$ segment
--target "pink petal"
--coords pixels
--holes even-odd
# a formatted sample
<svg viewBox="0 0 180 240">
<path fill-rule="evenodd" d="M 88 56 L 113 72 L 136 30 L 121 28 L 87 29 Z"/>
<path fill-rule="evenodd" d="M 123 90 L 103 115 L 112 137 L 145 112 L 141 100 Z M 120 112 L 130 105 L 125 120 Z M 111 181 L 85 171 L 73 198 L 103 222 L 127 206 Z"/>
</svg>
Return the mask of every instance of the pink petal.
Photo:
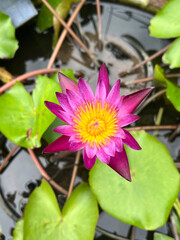
<svg viewBox="0 0 180 240">
<path fill-rule="evenodd" d="M 91 159 L 92 158 L 96 155 L 97 151 L 97 147 L 95 145 L 94 147 L 86 146 L 86 153 L 89 159 L 90 158 Z"/>
<path fill-rule="evenodd" d="M 116 107 L 119 103 L 121 99 L 119 98 L 120 88 L 120 80 L 118 80 L 114 85 L 109 93 L 107 97 L 107 100 L 106 101 L 111 104 L 115 106 Z"/>
<path fill-rule="evenodd" d="M 69 150 L 69 145 L 70 145 L 69 141 L 69 137 L 62 135 L 64 136 L 62 136 L 50 144 L 45 148 L 44 147 L 43 153 L 52 153 L 62 151 Z"/>
<path fill-rule="evenodd" d="M 59 118 L 63 121 L 69 124 L 73 124 L 72 118 L 71 117 L 67 112 L 63 111 L 63 110 L 60 106 L 56 104 L 51 102 L 45 101 L 45 104 L 47 108 Z"/>
<path fill-rule="evenodd" d="M 98 86 L 102 80 L 104 84 L 106 89 L 106 96 L 108 95 L 109 91 L 109 79 L 108 72 L 106 68 L 106 66 L 107 65 L 103 64 L 100 69 L 98 79 L 98 84 L 97 82 Z"/>
<path fill-rule="evenodd" d="M 139 120 L 140 117 L 136 115 L 130 114 L 128 114 L 119 119 L 118 125 L 119 127 L 123 127 L 128 125 L 138 120 Z"/>
<path fill-rule="evenodd" d="M 125 135 L 124 129 L 119 128 L 117 134 L 116 132 L 116 137 L 121 138 L 126 138 L 126 133 Z"/>
<path fill-rule="evenodd" d="M 73 110 L 76 110 L 81 104 L 82 106 L 83 101 L 82 96 L 81 98 L 80 94 L 78 94 L 69 90 L 65 91 L 67 92 L 67 97 L 70 105 Z"/>
<path fill-rule="evenodd" d="M 137 142 L 134 138 L 129 132 L 124 129 L 125 135 L 126 133 L 126 137 L 127 138 L 123 139 L 123 143 L 130 147 L 131 148 L 137 150 L 141 150 L 141 148 Z"/>
<path fill-rule="evenodd" d="M 76 83 L 72 80 L 63 74 L 59 72 L 58 75 L 58 77 L 60 85 L 62 92 L 62 93 L 66 94 L 66 90 L 68 89 L 70 90 L 78 93 L 78 84 Z"/>
<path fill-rule="evenodd" d="M 86 151 L 86 149 L 85 147 L 83 154 L 83 158 L 85 166 L 89 171 L 92 167 L 93 167 L 96 161 L 96 156 L 92 157 L 94 158 L 89 158 Z"/>
<path fill-rule="evenodd" d="M 75 134 L 74 130 L 73 132 L 73 127 L 69 125 L 61 125 L 63 126 L 59 126 L 52 130 L 54 131 L 61 134 L 68 136 L 71 136 Z"/>
<path fill-rule="evenodd" d="M 56 92 L 56 96 L 61 106 L 64 110 L 65 111 L 72 115 L 73 113 L 73 111 L 70 105 L 69 106 L 69 102 L 67 98 L 67 95 L 62 93 Z"/>
<path fill-rule="evenodd" d="M 126 96 L 125 97 L 123 101 L 123 103 L 121 109 L 120 108 L 121 114 L 129 114 L 133 113 L 138 106 L 144 99 L 147 95 L 149 95 L 153 88 L 147 88 L 142 90 L 141 90 Z"/>
<path fill-rule="evenodd" d="M 81 78 L 80 78 L 78 83 L 79 91 L 81 94 L 81 95 L 85 101 L 90 102 L 92 102 L 94 99 L 94 95 L 89 85 Z"/>
<path fill-rule="evenodd" d="M 115 155 L 115 151 L 116 147 L 114 141 L 111 141 L 111 142 L 104 146 L 103 148 L 104 152 L 110 156 L 114 156 Z"/>
<path fill-rule="evenodd" d="M 116 152 L 116 155 L 113 157 L 111 157 L 110 162 L 108 165 L 109 166 L 114 170 L 120 175 L 124 178 L 129 181 L 131 181 L 131 178 L 129 165 L 126 153 L 124 148 L 123 147 L 123 151 L 119 152 Z"/>
<path fill-rule="evenodd" d="M 97 152 L 96 156 L 100 159 L 99 160 L 106 164 L 108 164 L 110 160 L 110 156 L 104 152 L 102 148 L 100 149 L 98 149 Z"/>
<path fill-rule="evenodd" d="M 78 151 L 85 147 L 85 143 L 79 142 L 71 142 L 69 148 L 70 152 Z"/>
<path fill-rule="evenodd" d="M 116 146 L 116 151 L 120 152 L 123 151 L 123 150 L 124 146 L 123 148 L 123 143 L 122 139 L 117 137 L 113 137 L 113 140 Z"/>
<path fill-rule="evenodd" d="M 97 86 L 95 94 L 95 98 L 98 100 L 100 100 L 104 101 L 106 98 L 107 94 L 106 93 L 106 89 L 103 81 L 100 81 Z"/>
</svg>

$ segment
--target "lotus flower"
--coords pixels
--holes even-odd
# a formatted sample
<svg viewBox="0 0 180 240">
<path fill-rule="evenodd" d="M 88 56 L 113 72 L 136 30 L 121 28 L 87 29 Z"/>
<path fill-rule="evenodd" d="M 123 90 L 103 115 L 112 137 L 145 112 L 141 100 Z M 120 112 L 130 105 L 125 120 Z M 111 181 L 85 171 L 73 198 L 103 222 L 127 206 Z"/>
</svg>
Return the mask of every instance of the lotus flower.
<svg viewBox="0 0 180 240">
<path fill-rule="evenodd" d="M 122 128 L 139 119 L 139 116 L 132 114 L 145 97 L 151 92 L 152 88 L 147 88 L 126 96 L 119 96 L 120 92 L 120 79 L 116 82 L 109 92 L 109 79 L 107 70 L 104 63 L 100 69 L 96 91 L 94 95 L 89 85 L 80 77 L 78 84 L 77 84 L 60 72 L 58 76 L 60 83 L 62 93 L 57 92 L 56 95 L 60 105 L 46 101 L 45 103 L 48 109 L 68 125 L 59 126 L 54 129 L 54 131 L 63 135 L 46 147 L 43 151 L 45 153 L 50 153 L 68 150 L 71 152 L 78 151 L 83 149 L 83 158 L 86 169 L 90 169 L 94 166 L 97 157 L 98 159 L 113 169 L 126 180 L 131 181 L 130 169 L 124 146 L 124 144 L 135 150 L 140 150 L 141 148 L 137 142 L 128 131 Z"/>
</svg>

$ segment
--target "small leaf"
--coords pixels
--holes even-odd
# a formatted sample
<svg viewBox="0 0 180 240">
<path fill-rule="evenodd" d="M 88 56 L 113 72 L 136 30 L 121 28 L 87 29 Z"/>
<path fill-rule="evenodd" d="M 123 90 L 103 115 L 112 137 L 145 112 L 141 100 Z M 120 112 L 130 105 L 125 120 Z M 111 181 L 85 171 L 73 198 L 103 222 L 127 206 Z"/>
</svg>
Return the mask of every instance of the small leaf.
<svg viewBox="0 0 180 240">
<path fill-rule="evenodd" d="M 15 29 L 9 16 L 1 12 L 0 13 L 0 58 L 4 59 L 5 58 L 11 58 L 13 57 L 15 53 L 18 48 L 18 43 L 15 37 Z"/>
<path fill-rule="evenodd" d="M 1 67 L 0 68 L 0 80 L 6 83 L 10 82 L 12 80 L 13 76 L 12 77 L 11 73 L 8 72 L 5 68 Z"/>
<path fill-rule="evenodd" d="M 35 240 L 39 239 L 40 240 L 66 240 L 70 239 L 77 240 L 93 240 L 95 229 L 96 224 L 98 216 L 98 209 L 96 200 L 87 184 L 81 184 L 75 189 L 70 197 L 67 201 L 61 213 L 55 195 L 50 186 L 45 180 L 42 180 L 42 183 L 40 187 L 34 190 L 30 197 L 27 205 L 25 209 L 24 218 L 24 240 L 29 240 L 27 239 Z"/>
<path fill-rule="evenodd" d="M 172 0 L 168 2 L 167 2 L 164 6 L 156 15 L 156 16 L 151 19 L 151 24 L 149 28 L 151 36 L 161 38 L 170 38 L 179 37 L 180 35 L 180 16 L 179 12 L 180 6 L 180 1 L 178 0 Z"/>
<path fill-rule="evenodd" d="M 163 56 L 163 62 L 167 64 L 170 64 L 170 67 L 171 69 L 178 68 L 180 67 L 180 38 L 177 38 L 166 52 Z"/>
<path fill-rule="evenodd" d="M 9 139 L 13 142 L 23 147 L 29 148 L 40 147 L 41 143 L 40 142 L 42 135 L 52 122 L 54 121 L 55 117 L 46 107 L 44 103 L 45 100 L 57 102 L 55 92 L 60 90 L 59 84 L 53 80 L 42 76 L 38 76 L 37 81 L 36 88 L 34 89 L 32 98 L 21 83 L 17 82 L 9 91 L 0 96 L 0 131 Z"/>
<path fill-rule="evenodd" d="M 176 110 L 180 112 L 180 88 L 176 86 L 172 83 L 169 81 L 167 81 L 167 90 L 166 95 L 167 97 L 171 102 L 174 106 Z"/>
<path fill-rule="evenodd" d="M 157 233 L 155 231 L 153 240 L 172 240 L 174 239 L 170 237 L 163 234 Z"/>
<path fill-rule="evenodd" d="M 164 87 L 168 86 L 167 85 L 167 81 L 166 83 L 167 80 L 165 76 L 164 69 L 160 67 L 160 66 L 156 64 L 155 67 L 154 71 L 154 75 L 155 83 L 158 83 L 156 84 Z"/>
<path fill-rule="evenodd" d="M 126 150 L 131 170 L 132 182 L 128 182 L 109 167 L 98 160 L 92 170 L 91 168 L 89 181 L 92 189 L 97 198 L 101 208 L 116 218 L 124 222 L 141 228 L 150 230 L 155 229 L 165 224 L 169 215 L 171 209 L 179 191 L 179 174 L 169 153 L 164 145 L 155 138 L 143 131 L 132 133 L 142 148 L 142 150 L 138 151 L 126 147 Z"/>
<path fill-rule="evenodd" d="M 23 234 L 24 230 L 23 232 L 24 223 L 24 219 L 23 218 L 19 220 L 16 224 L 15 228 L 13 232 L 13 240 L 23 240 Z"/>
<path fill-rule="evenodd" d="M 42 5 L 40 12 L 38 16 L 37 25 L 38 28 L 41 32 L 47 29 L 53 25 L 53 15 L 47 7 L 43 4 Z M 55 9 L 62 0 L 47 0 L 48 3 Z"/>
</svg>

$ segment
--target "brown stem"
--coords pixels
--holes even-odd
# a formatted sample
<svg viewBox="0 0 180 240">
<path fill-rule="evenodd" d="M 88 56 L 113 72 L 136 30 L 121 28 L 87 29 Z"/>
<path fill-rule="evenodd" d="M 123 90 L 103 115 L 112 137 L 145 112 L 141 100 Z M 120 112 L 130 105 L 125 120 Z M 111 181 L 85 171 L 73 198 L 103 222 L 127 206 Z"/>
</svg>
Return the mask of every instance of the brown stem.
<svg viewBox="0 0 180 240">
<path fill-rule="evenodd" d="M 58 40 L 58 41 L 54 50 L 52 54 L 48 64 L 47 69 L 50 69 L 52 66 L 62 45 L 63 42 L 68 32 L 69 31 L 65 28 L 62 33 Z M 82 0 L 78 5 L 74 11 L 72 15 L 67 24 L 68 27 L 70 28 L 73 22 L 83 5 L 85 1 L 86 0 Z"/>
<path fill-rule="evenodd" d="M 178 232 L 176 226 L 174 219 L 172 215 L 172 214 L 171 212 L 170 217 L 171 222 L 174 235 L 175 240 L 179 240 Z"/>
<path fill-rule="evenodd" d="M 169 44 L 165 47 L 159 51 L 149 57 L 143 61 L 133 67 L 128 71 L 127 70 L 127 74 L 131 73 L 132 72 L 145 64 L 149 61 L 150 61 L 157 57 L 166 51 L 172 44 L 171 42 L 170 44 Z"/>
<path fill-rule="evenodd" d="M 11 157 L 16 150 L 19 146 L 17 145 L 16 144 L 13 148 L 8 154 L 0 166 L 0 172 L 1 172 Z"/>
<path fill-rule="evenodd" d="M 101 31 L 102 27 L 101 20 L 101 16 L 100 1 L 98 0 L 96 0 L 96 4 L 98 19 L 98 39 L 101 40 L 102 39 L 102 35 L 101 33 L 102 29 Z"/>
<path fill-rule="evenodd" d="M 46 0 L 42 0 L 42 1 L 46 6 L 59 21 L 62 25 L 72 36 L 79 44 L 85 51 L 94 63 L 99 67 L 99 64 L 92 54 L 88 49 L 83 43 L 76 35 L 72 30 L 64 21 L 56 12 Z"/>
<path fill-rule="evenodd" d="M 41 69 L 37 70 L 27 73 L 24 74 L 16 78 L 10 82 L 4 85 L 0 88 L 0 94 L 6 90 L 14 85 L 17 81 L 19 82 L 24 81 L 24 80 L 37 75 L 41 74 L 52 73 L 60 71 L 60 69 L 59 68 L 56 68 L 52 69 Z"/>
<path fill-rule="evenodd" d="M 67 199 L 69 198 L 72 192 L 75 180 L 77 174 L 78 166 L 80 159 L 81 152 L 79 150 L 76 155 L 75 161 L 75 165 L 74 166 L 71 180 L 68 192 Z"/>
<path fill-rule="evenodd" d="M 67 195 L 68 192 L 63 188 L 51 179 L 50 176 L 49 176 L 41 165 L 36 156 L 33 150 L 32 149 L 28 149 L 29 152 L 36 166 L 39 170 L 43 177 L 55 188 L 60 192 L 61 192 L 66 195 Z"/>
<path fill-rule="evenodd" d="M 143 126 L 133 127 L 125 128 L 126 130 L 130 131 L 134 131 L 149 130 L 173 130 L 177 128 L 177 125 L 162 125 L 160 126 Z"/>
<path fill-rule="evenodd" d="M 136 227 L 134 226 L 132 226 L 131 235 L 130 240 L 135 240 L 136 232 Z"/>
<path fill-rule="evenodd" d="M 127 85 L 133 84 L 140 83 L 151 81 L 155 78 L 153 77 L 147 77 L 149 78 L 145 78 L 136 80 L 130 81 L 124 84 Z M 174 74 L 168 74 L 167 73 L 166 78 L 169 78 L 180 77 L 180 73 L 176 73 Z"/>
</svg>

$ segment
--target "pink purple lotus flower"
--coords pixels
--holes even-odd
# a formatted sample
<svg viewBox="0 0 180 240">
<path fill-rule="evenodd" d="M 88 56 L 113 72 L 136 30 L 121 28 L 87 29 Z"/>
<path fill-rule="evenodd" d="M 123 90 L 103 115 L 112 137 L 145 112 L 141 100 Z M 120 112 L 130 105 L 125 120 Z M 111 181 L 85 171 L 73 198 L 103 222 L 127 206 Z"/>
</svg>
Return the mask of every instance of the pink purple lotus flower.
<svg viewBox="0 0 180 240">
<path fill-rule="evenodd" d="M 107 70 L 104 63 L 100 70 L 98 80 L 97 87 L 94 95 L 89 85 L 80 77 L 78 84 L 73 81 L 59 72 L 59 79 L 62 93 L 57 92 L 56 95 L 60 105 L 46 101 L 45 103 L 48 109 L 59 118 L 69 125 L 57 126 L 54 131 L 63 135 L 46 147 L 43 151 L 45 153 L 50 153 L 68 150 L 72 152 L 84 149 L 83 154 L 84 163 L 87 169 L 91 169 L 95 163 L 97 157 L 101 161 L 106 164 L 127 180 L 131 181 L 129 165 L 126 153 L 124 148 L 124 144 L 135 150 L 140 150 L 141 148 L 137 142 L 128 131 L 122 128 L 139 119 L 139 116 L 132 114 L 145 97 L 151 92 L 152 88 L 147 88 L 126 96 L 119 96 L 120 92 L 120 79 L 115 83 L 111 90 L 109 90 L 109 79 Z"/>
</svg>

